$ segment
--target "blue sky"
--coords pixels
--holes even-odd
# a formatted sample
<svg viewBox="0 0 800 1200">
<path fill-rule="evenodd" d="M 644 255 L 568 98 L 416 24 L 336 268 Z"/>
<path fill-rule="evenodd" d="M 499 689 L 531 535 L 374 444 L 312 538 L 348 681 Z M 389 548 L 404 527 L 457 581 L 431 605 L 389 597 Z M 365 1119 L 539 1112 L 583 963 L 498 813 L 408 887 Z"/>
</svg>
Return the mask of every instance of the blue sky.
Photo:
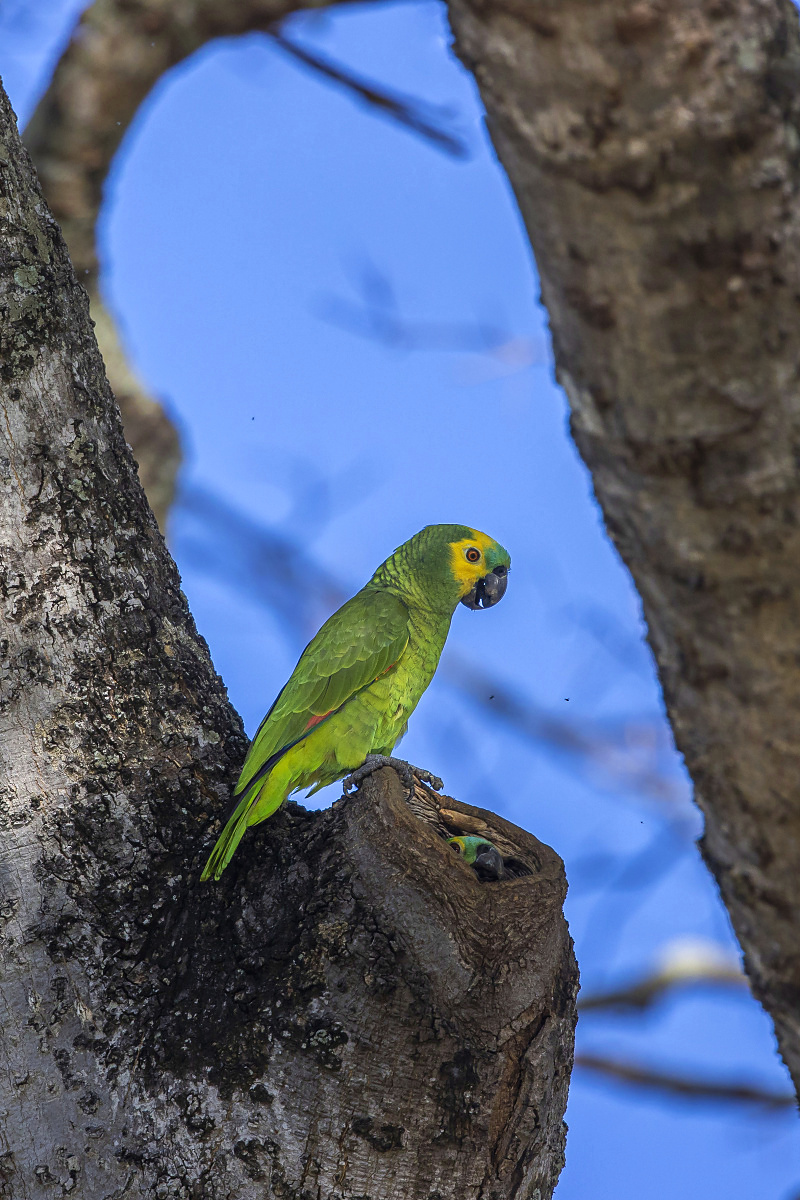
<svg viewBox="0 0 800 1200">
<path fill-rule="evenodd" d="M 391 549 L 426 523 L 452 520 L 483 528 L 510 548 L 514 565 L 506 600 L 488 613 L 457 612 L 447 656 L 477 665 L 541 710 L 589 730 L 628 730 L 625 763 L 634 755 L 657 767 L 669 799 L 650 798 L 623 776 L 617 759 L 586 767 L 510 730 L 442 678 L 433 683 L 413 719 L 402 753 L 445 777 L 446 791 L 504 814 L 554 846 L 565 859 L 571 887 L 567 910 L 587 991 L 645 970 L 674 938 L 706 938 L 735 950 L 716 890 L 692 844 L 701 827 L 679 757 L 672 748 L 635 591 L 605 533 L 588 476 L 569 437 L 565 401 L 552 376 L 546 316 L 538 303 L 538 280 L 513 196 L 488 142 L 474 83 L 450 54 L 442 9 L 432 2 L 345 9 L 294 19 L 291 34 L 373 80 L 442 108 L 470 147 L 466 161 L 451 159 L 306 72 L 260 35 L 211 45 L 163 79 L 140 112 L 114 167 L 102 220 L 103 284 L 137 368 L 181 424 L 188 456 L 169 536 L 195 616 L 249 731 L 253 731 L 325 610 L 325 596 L 305 598 L 294 624 L 279 618 L 268 597 L 276 582 L 247 563 L 248 541 L 197 519 L 190 496 L 210 493 L 258 530 L 289 538 L 344 590 L 356 590 Z M 568 1158 L 557 1200 L 753 1197 L 792 1200 L 800 1190 L 797 1118 L 736 1107 L 671 1101 L 576 1074 L 570 1100 Z M 746 996 L 705 994 L 674 1000 L 646 1018 L 584 1018 L 578 1034 L 581 1047 L 671 1069 L 786 1088 L 769 1021 Z M 29 115 L 79 3 L 0 1 L 0 72 L 21 119 Z M 332 315 L 362 305 L 369 279 L 406 322 L 490 327 L 500 331 L 494 352 L 408 350 L 338 326 Z"/>
</svg>

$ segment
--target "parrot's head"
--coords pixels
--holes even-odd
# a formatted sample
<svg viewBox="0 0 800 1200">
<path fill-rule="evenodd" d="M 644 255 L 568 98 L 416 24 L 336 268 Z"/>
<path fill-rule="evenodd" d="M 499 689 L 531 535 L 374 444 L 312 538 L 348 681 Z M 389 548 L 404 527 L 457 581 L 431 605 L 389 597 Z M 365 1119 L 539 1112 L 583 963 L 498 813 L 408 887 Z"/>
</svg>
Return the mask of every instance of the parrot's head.
<svg viewBox="0 0 800 1200">
<path fill-rule="evenodd" d="M 495 846 L 482 837 L 463 835 L 448 839 L 448 843 L 455 852 L 464 858 L 465 862 L 472 866 L 482 878 L 501 879 L 505 877 L 504 863 L 502 856 Z"/>
<path fill-rule="evenodd" d="M 486 535 L 470 528 L 463 537 L 449 543 L 451 571 L 459 585 L 459 601 L 470 609 L 488 608 L 499 602 L 505 594 L 510 566 L 510 556 L 503 546 Z"/>
<path fill-rule="evenodd" d="M 375 581 L 439 609 L 454 611 L 459 601 L 471 609 L 488 608 L 499 602 L 505 593 L 511 558 L 503 546 L 485 534 L 466 526 L 451 524 L 441 524 L 426 527 L 399 548 L 376 572 Z"/>
</svg>

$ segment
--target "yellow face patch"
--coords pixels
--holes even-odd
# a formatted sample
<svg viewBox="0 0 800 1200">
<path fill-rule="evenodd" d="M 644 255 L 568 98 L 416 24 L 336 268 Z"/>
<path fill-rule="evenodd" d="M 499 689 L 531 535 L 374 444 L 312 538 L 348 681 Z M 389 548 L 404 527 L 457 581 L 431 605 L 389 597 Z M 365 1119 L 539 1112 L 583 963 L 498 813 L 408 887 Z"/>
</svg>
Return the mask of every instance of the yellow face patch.
<svg viewBox="0 0 800 1200">
<path fill-rule="evenodd" d="M 493 539 L 478 531 L 472 530 L 468 538 L 450 544 L 451 558 L 451 568 L 455 577 L 461 585 L 461 597 L 466 596 L 478 580 L 485 576 L 488 570 L 485 559 L 485 552 L 496 545 Z M 479 550 L 479 556 L 475 562 L 469 560 L 475 555 L 467 556 L 469 551 Z"/>
</svg>

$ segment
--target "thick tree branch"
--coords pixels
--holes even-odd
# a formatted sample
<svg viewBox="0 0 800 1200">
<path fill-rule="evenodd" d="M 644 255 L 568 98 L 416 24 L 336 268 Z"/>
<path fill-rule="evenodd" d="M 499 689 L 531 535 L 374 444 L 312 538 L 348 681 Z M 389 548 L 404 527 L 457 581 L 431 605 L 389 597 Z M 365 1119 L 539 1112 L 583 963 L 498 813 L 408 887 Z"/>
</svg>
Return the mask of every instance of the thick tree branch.
<svg viewBox="0 0 800 1200">
<path fill-rule="evenodd" d="M 100 346 L 147 494 L 162 528 L 175 491 L 175 478 L 181 460 L 179 435 L 162 407 L 130 369 L 112 318 L 103 304 L 98 288 L 95 231 L 105 181 L 111 161 L 137 109 L 162 74 L 214 37 L 267 27 L 298 6 L 281 0 L 235 0 L 225 5 L 206 0 L 194 0 L 176 5 L 157 0 L 98 0 L 84 13 L 26 132 L 26 141 L 35 160 L 46 197 L 66 237 L 76 273 L 88 290 Z"/>
<path fill-rule="evenodd" d="M 800 78 L 798 15 L 790 0 L 682 0 L 668 5 L 622 0 L 581 1 L 452 0 L 451 14 L 460 53 L 480 84 L 495 145 L 512 181 L 533 243 L 552 326 L 558 376 L 571 398 L 574 434 L 592 473 L 609 529 L 639 587 L 678 745 L 685 755 L 707 823 L 703 846 L 741 941 L 754 990 L 772 1014 L 785 1060 L 800 1083 L 800 818 L 797 804 L 800 719 L 797 631 L 800 621 L 800 511 L 798 357 L 800 350 L 800 229 L 798 225 Z"/>
<path fill-rule="evenodd" d="M 211 40 L 256 31 L 269 32 L 277 45 L 306 67 L 349 91 L 362 101 L 449 153 L 462 158 L 468 152 L 461 138 L 434 112 L 412 98 L 392 94 L 287 38 L 277 30 L 281 20 L 298 9 L 328 6 L 316 0 L 185 0 L 179 5 L 158 0 L 96 0 L 82 16 L 24 137 L 35 161 L 47 200 L 65 235 L 76 272 L 88 291 L 99 344 L 145 490 L 162 530 L 172 501 L 181 457 L 179 435 L 168 415 L 130 368 L 112 318 L 100 297 L 97 274 L 96 226 L 105 182 L 112 159 L 142 101 L 163 74 Z"/>
<path fill-rule="evenodd" d="M 26 132 L 26 142 L 36 163 L 43 190 L 66 238 L 76 273 L 87 288 L 100 347 L 145 489 L 162 530 L 173 498 L 181 456 L 179 434 L 163 408 L 131 370 L 114 323 L 100 296 L 95 233 L 105 180 L 113 157 L 134 115 L 161 75 L 214 37 L 267 28 L 298 6 L 285 0 L 231 0 L 223 5 L 212 0 L 187 0 L 179 5 L 156 0 L 98 0 L 85 11 Z"/>
<path fill-rule="evenodd" d="M 338 1193 L 449 1200 L 483 1190 L 497 1197 L 550 1196 L 561 1167 L 577 976 L 561 905 L 566 884 L 554 852 L 498 818 L 448 800 L 449 821 L 476 820 L 524 866 L 521 876 L 483 885 L 440 836 L 439 805 L 422 794 L 411 807 L 391 770 L 329 812 L 308 814 L 292 805 L 243 844 L 219 888 L 198 884 L 199 868 L 229 806 L 229 786 L 245 750 L 241 728 L 190 618 L 176 573 L 136 478 L 90 325 L 88 307 L 0 90 L 0 450 L 7 480 L 0 511 L 2 690 L 0 710 L 0 963 L 5 1069 L 0 1075 L 0 1192 L 33 1200 L 74 1192 L 91 1200 L 134 1193 L 169 1200 Z"/>
<path fill-rule="evenodd" d="M 52 210 L 62 226 L 78 276 L 92 288 L 97 269 L 95 225 L 110 164 L 138 108 L 163 74 L 214 38 L 235 36 L 256 30 L 267 30 L 296 9 L 328 6 L 291 0 L 186 0 L 179 5 L 161 0 L 96 0 L 83 15 L 48 88 L 26 130 L 26 140 Z"/>
</svg>

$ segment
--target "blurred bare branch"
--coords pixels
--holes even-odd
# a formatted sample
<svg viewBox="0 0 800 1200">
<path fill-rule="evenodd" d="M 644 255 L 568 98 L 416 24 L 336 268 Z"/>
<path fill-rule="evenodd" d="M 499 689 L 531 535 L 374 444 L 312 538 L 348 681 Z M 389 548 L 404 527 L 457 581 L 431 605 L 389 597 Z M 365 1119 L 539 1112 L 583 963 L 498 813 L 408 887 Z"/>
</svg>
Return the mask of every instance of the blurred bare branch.
<svg viewBox="0 0 800 1200">
<path fill-rule="evenodd" d="M 330 294 L 321 296 L 315 307 L 320 318 L 357 336 L 367 338 L 394 350 L 470 354 L 490 360 L 483 370 L 460 371 L 459 381 L 466 384 L 481 383 L 547 362 L 547 349 L 543 341 L 539 345 L 533 337 L 513 335 L 500 321 L 489 319 L 442 320 L 411 318 L 401 313 L 392 281 L 386 273 L 366 258 L 359 266 L 356 284 L 359 294 L 358 300 Z"/>
<path fill-rule="evenodd" d="M 394 286 L 389 276 L 366 257 L 359 265 L 356 283 L 360 295 L 358 302 L 334 295 L 326 295 L 320 298 L 317 309 L 322 318 L 349 332 L 374 340 L 394 349 L 486 353 L 494 352 L 509 340 L 509 334 L 500 326 L 488 321 L 437 321 L 415 320 L 402 316 L 399 310 Z"/>
<path fill-rule="evenodd" d="M 316 51 L 312 51 L 286 36 L 282 30 L 271 29 L 267 32 L 275 44 L 296 60 L 325 79 L 343 88 L 366 105 L 417 134 L 437 148 L 456 158 L 465 159 L 470 155 L 466 141 L 453 130 L 447 128 L 445 122 L 453 117 L 449 111 L 435 108 L 416 98 L 393 93 L 374 82 L 367 80 Z"/>
<path fill-rule="evenodd" d="M 180 529 L 176 535 L 178 556 L 212 578 L 226 582 L 236 591 L 270 610 L 302 645 L 316 632 L 319 626 L 346 598 L 345 590 L 314 560 L 305 554 L 291 537 L 257 523 L 207 489 L 193 485 L 181 489 L 178 501 L 182 518 Z"/>
<path fill-rule="evenodd" d="M 641 631 L 637 637 L 633 632 L 630 624 L 624 624 L 612 613 L 594 602 L 570 603 L 563 609 L 563 615 L 571 622 L 578 623 L 619 666 L 628 671 L 637 671 L 643 648 L 643 639 Z"/>
<path fill-rule="evenodd" d="M 160 528 L 165 532 L 168 514 L 174 499 L 178 472 L 183 458 L 180 434 L 178 428 L 159 400 L 154 397 L 133 369 L 119 338 L 117 326 L 98 292 L 91 292 L 90 297 L 91 312 L 95 325 L 95 331 L 111 386 L 120 409 L 126 437 L 133 451 L 139 470 L 139 477 Z"/>
<path fill-rule="evenodd" d="M 690 1099 L 751 1104 L 774 1110 L 789 1109 L 797 1106 L 797 1099 L 791 1091 L 779 1092 L 742 1082 L 728 1081 L 718 1081 L 668 1072 L 596 1054 L 580 1053 L 575 1056 L 575 1067 L 631 1085 L 671 1096 L 679 1096 Z"/>
<path fill-rule="evenodd" d="M 361 305 L 338 296 L 325 296 L 316 309 L 322 318 L 349 332 L 372 339 L 394 349 L 451 352 L 494 353 L 510 339 L 499 328 L 481 322 L 418 320 L 402 317 L 395 311 L 375 305 Z"/>
<path fill-rule="evenodd" d="M 644 1011 L 653 1007 L 668 996 L 680 990 L 694 990 L 702 988 L 727 989 L 749 996 L 749 984 L 737 961 L 716 944 L 698 939 L 680 939 L 666 946 L 660 962 L 653 971 L 619 988 L 586 993 L 580 997 L 578 1007 L 582 1014 L 600 1011 L 628 1014 L 633 1011 Z"/>
<path fill-rule="evenodd" d="M 555 716 L 550 712 L 538 709 L 529 697 L 522 697 L 477 666 L 452 653 L 442 663 L 442 674 L 446 679 L 497 719 L 531 741 L 542 743 L 570 758 L 579 760 L 600 778 L 644 798 L 656 801 L 675 811 L 685 799 L 685 789 L 677 779 L 671 778 L 662 771 L 657 758 L 670 747 L 659 744 L 652 722 L 618 722 L 601 726 L 582 719 L 580 723 Z"/>
</svg>

